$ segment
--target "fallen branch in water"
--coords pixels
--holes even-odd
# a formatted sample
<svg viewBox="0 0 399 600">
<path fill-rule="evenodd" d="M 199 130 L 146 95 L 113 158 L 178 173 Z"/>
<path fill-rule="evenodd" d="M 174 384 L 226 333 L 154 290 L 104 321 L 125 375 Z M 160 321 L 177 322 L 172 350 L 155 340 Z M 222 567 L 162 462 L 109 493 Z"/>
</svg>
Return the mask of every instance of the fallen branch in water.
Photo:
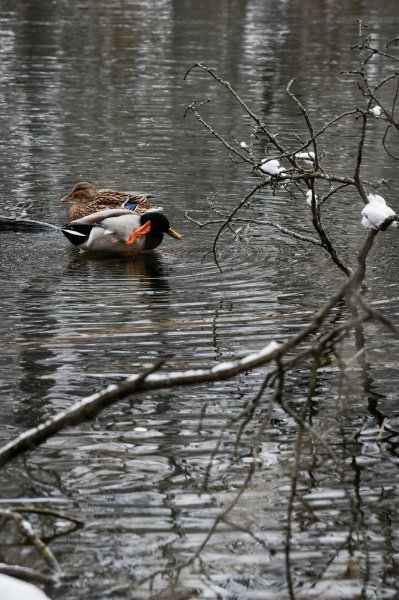
<svg viewBox="0 0 399 600">
<path fill-rule="evenodd" d="M 19 219 L 15 217 L 4 217 L 0 216 L 0 231 L 4 230 L 5 231 L 28 231 L 30 232 L 46 230 L 54 230 L 59 231 L 60 228 L 57 226 L 49 223 L 36 220 L 26 219 Z"/>
<path fill-rule="evenodd" d="M 33 428 L 22 434 L 13 442 L 9 443 L 0 450 L 0 466 L 4 466 L 14 457 L 38 445 L 62 429 L 94 418 L 100 411 L 115 402 L 138 390 L 149 389 L 143 387 L 144 382 L 150 374 L 157 370 L 164 364 L 165 360 L 163 359 L 147 369 L 144 373 L 129 377 L 123 382 L 117 385 L 111 385 L 101 392 L 92 395 L 78 402 L 68 409 L 64 410 L 37 427 Z"/>
</svg>

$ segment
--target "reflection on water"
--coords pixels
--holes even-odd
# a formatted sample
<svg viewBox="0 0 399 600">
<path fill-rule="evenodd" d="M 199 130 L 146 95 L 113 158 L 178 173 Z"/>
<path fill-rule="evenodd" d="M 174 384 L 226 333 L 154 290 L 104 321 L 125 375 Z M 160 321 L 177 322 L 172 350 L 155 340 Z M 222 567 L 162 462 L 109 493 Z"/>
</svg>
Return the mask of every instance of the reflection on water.
<svg viewBox="0 0 399 600">
<path fill-rule="evenodd" d="M 206 117 L 228 137 L 247 141 L 250 131 L 241 109 L 213 81 L 198 73 L 182 80 L 191 63 L 202 60 L 214 66 L 273 127 L 286 135 L 304 135 L 284 88 L 294 75 L 298 92 L 318 122 L 354 105 L 356 88 L 334 74 L 351 66 L 354 56 L 341 52 L 355 41 L 359 15 L 383 42 L 396 34 L 396 1 L 384 2 L 384 12 L 372 2 L 309 2 L 248 0 L 228 2 L 87 0 L 83 3 L 3 0 L 0 16 L 0 128 L 1 214 L 23 216 L 59 224 L 66 218 L 58 197 L 78 180 L 89 180 L 101 187 L 144 190 L 153 193 L 184 238 L 178 243 L 166 239 L 158 252 L 138 257 L 91 256 L 71 248 L 58 232 L 0 233 L 1 317 L 0 391 L 2 398 L 2 441 L 108 384 L 166 357 L 171 368 L 208 365 L 240 356 L 299 331 L 340 278 L 320 253 L 270 230 L 256 227 L 250 235 L 220 247 L 223 273 L 202 256 L 209 250 L 214 233 L 183 219 L 186 210 L 201 221 L 211 217 L 207 197 L 224 210 L 232 209 L 253 184 L 252 176 L 226 157 L 215 140 L 182 114 L 192 98 L 211 98 Z M 264 372 L 210 385 L 134 396 L 104 411 L 95 421 L 61 433 L 24 461 L 0 474 L 4 500 L 24 496 L 60 506 L 84 519 L 86 528 L 51 545 L 69 578 L 63 588 L 48 590 L 53 598 L 148 598 L 169 579 L 151 576 L 192 556 L 222 508 L 228 505 L 248 472 L 253 431 L 269 409 L 267 396 L 241 437 L 234 419 L 255 395 Z M 328 454 L 305 436 L 297 499 L 293 506 L 292 565 L 300 586 L 297 598 L 347 598 L 362 594 L 361 580 L 367 572 L 367 598 L 395 598 L 397 571 L 397 449 L 398 441 L 396 340 L 374 324 L 365 327 L 366 357 L 353 371 L 350 386 L 340 388 L 340 373 L 333 354 L 325 354 L 310 411 L 311 425 L 328 434 L 347 469 L 343 480 L 337 480 Z M 199 562 L 181 572 L 180 585 L 204 598 L 287 598 L 285 566 L 286 520 L 297 425 L 276 405 L 260 448 L 258 472 L 227 520 L 221 522 Z M 369 273 L 374 296 L 391 319 L 397 320 L 397 261 L 395 232 L 388 231 L 375 247 Z M 278 194 L 260 193 L 252 202 L 254 214 L 293 227 L 310 219 L 307 207 L 288 204 Z M 334 213 L 334 235 L 348 258 L 359 244 L 358 205 L 347 196 L 344 209 Z M 309 370 L 297 369 L 286 383 L 291 404 L 300 408 L 309 388 Z M 370 162 L 367 178 L 389 177 L 395 190 L 397 175 L 378 153 Z M 356 139 L 341 129 L 337 162 L 344 171 Z M 38 567 L 36 557 L 18 552 L 14 560 Z M 342 305 L 333 314 L 330 327 L 348 316 Z M 264 140 L 255 140 L 255 151 L 264 154 Z M 351 411 L 340 411 L 343 396 Z M 347 356 L 357 347 L 351 341 Z"/>
<path fill-rule="evenodd" d="M 133 281 L 138 281 L 143 288 L 148 288 L 154 291 L 163 291 L 167 292 L 169 288 L 168 277 L 170 274 L 170 270 L 164 262 L 158 253 L 152 252 L 135 256 L 123 255 L 116 256 L 103 253 L 93 253 L 71 250 L 70 260 L 67 268 L 68 272 L 71 276 L 78 273 L 80 275 L 82 270 L 87 272 L 89 269 L 95 271 L 94 275 L 112 279 L 115 277 L 117 281 L 122 278 L 125 280 L 130 277 Z"/>
</svg>

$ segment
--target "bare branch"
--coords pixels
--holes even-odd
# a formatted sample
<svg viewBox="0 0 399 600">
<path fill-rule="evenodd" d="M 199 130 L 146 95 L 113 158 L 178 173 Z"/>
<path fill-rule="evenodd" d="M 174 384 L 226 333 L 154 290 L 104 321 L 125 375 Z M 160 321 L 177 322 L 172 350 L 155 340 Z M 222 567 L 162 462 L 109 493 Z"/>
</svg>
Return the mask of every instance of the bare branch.
<svg viewBox="0 0 399 600">
<path fill-rule="evenodd" d="M 246 112 L 257 125 L 261 131 L 265 134 L 268 139 L 282 154 L 286 154 L 288 155 L 285 149 L 279 142 L 276 135 L 272 134 L 258 116 L 250 109 L 228 82 L 224 80 L 216 74 L 215 70 L 204 63 L 194 63 L 187 71 L 184 77 L 185 80 L 194 68 L 198 68 L 209 73 L 214 79 L 229 91 L 244 109 Z"/>
<path fill-rule="evenodd" d="M 314 130 L 307 111 L 303 105 L 296 96 L 291 90 L 292 85 L 295 80 L 293 78 L 289 83 L 286 90 L 291 99 L 296 103 L 302 113 L 309 131 L 311 143 L 313 147 L 314 155 L 314 171 L 317 171 L 319 167 L 318 151 Z"/>
<path fill-rule="evenodd" d="M 11 510 L 0 509 L 0 517 L 14 521 L 17 525 L 20 531 L 29 541 L 35 548 L 45 561 L 53 573 L 55 579 L 62 576 L 62 571 L 56 558 L 51 550 L 34 531 L 32 525 L 18 513 Z"/>
<path fill-rule="evenodd" d="M 305 236 L 271 221 L 262 219 L 254 219 L 241 217 L 237 217 L 229 221 L 236 223 L 244 223 L 263 226 L 269 226 L 278 229 L 282 233 L 296 239 L 313 244 L 313 245 L 322 246 L 321 242 L 316 239 L 309 236 Z M 186 211 L 185 216 L 187 219 L 197 224 L 201 228 L 215 224 L 224 224 L 228 215 L 223 219 L 218 219 L 201 222 L 194 219 L 190 216 L 188 211 Z"/>
<path fill-rule="evenodd" d="M 235 208 L 230 214 L 222 225 L 219 229 L 215 236 L 211 252 L 213 254 L 215 262 L 220 271 L 221 269 L 218 260 L 216 250 L 217 245 L 220 237 L 225 228 L 227 227 L 237 213 L 248 201 L 254 194 L 264 187 L 269 183 L 270 179 L 266 179 L 268 180 L 263 180 L 250 192 L 244 198 Z"/>
<path fill-rule="evenodd" d="M 248 163 L 255 167 L 256 163 L 248 157 L 250 155 L 245 156 L 232 146 L 216 131 L 208 124 L 198 111 L 197 103 L 194 99 L 193 101 L 186 109 L 184 116 L 187 116 L 188 110 L 192 112 L 200 123 L 214 136 L 232 153 L 239 157 L 243 161 Z M 210 99 L 208 99 L 204 102 L 210 102 Z M 205 103 L 202 101 L 201 105 Z"/>
</svg>

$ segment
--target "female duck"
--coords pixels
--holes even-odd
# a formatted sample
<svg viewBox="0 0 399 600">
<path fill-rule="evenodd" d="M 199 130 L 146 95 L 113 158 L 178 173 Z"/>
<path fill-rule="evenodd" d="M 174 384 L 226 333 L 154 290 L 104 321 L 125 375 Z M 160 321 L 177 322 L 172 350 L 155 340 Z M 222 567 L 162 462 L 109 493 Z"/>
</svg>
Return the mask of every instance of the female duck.
<svg viewBox="0 0 399 600">
<path fill-rule="evenodd" d="M 88 182 L 79 182 L 73 188 L 70 193 L 60 199 L 60 202 L 76 202 L 67 209 L 67 216 L 69 222 L 76 220 L 96 212 L 111 208 L 118 208 L 127 207 L 139 214 L 143 214 L 153 207 L 147 200 L 150 194 L 144 194 L 123 192 L 109 189 L 101 189 L 97 190 L 94 185 Z"/>
<path fill-rule="evenodd" d="M 171 229 L 168 219 L 161 212 L 150 211 L 140 215 L 127 208 L 102 210 L 75 220 L 60 230 L 72 244 L 91 251 L 100 251 L 118 253 L 136 253 L 153 249 L 160 245 L 165 233 L 176 239 L 180 239 L 181 235 Z"/>
</svg>

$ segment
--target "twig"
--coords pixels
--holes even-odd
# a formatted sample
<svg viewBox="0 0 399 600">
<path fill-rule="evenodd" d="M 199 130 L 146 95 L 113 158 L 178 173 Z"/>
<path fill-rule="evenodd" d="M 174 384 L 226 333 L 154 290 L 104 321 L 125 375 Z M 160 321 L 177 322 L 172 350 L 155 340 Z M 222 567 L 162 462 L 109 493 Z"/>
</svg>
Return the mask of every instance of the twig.
<svg viewBox="0 0 399 600">
<path fill-rule="evenodd" d="M 286 89 L 287 93 L 290 97 L 296 104 L 302 113 L 307 126 L 309 130 L 310 138 L 311 142 L 310 142 L 313 147 L 314 155 L 314 161 L 313 170 L 317 172 L 319 167 L 318 150 L 316 140 L 314 133 L 313 127 L 306 109 L 296 96 L 291 90 L 292 85 L 296 79 L 291 79 Z"/>
<path fill-rule="evenodd" d="M 62 577 L 62 571 L 56 558 L 51 550 L 34 531 L 32 525 L 18 513 L 11 510 L 0 509 L 0 517 L 13 520 L 17 525 L 19 529 L 36 549 L 45 561 L 53 573 L 56 578 Z"/>
<path fill-rule="evenodd" d="M 230 92 L 247 113 L 269 140 L 282 154 L 286 154 L 288 155 L 285 149 L 279 142 L 276 135 L 272 134 L 258 116 L 253 112 L 232 87 L 229 82 L 224 80 L 216 74 L 215 70 L 204 63 L 194 63 L 187 71 L 184 77 L 185 80 L 194 68 L 198 68 L 209 73 L 213 78 Z"/>
<path fill-rule="evenodd" d="M 187 107 L 184 116 L 185 118 L 189 110 L 193 113 L 199 122 L 215 137 L 232 153 L 238 156 L 241 160 L 250 164 L 254 167 L 256 166 L 256 163 L 251 159 L 241 153 L 224 139 L 222 135 L 212 128 L 199 113 L 197 108 L 197 104 L 196 100 L 192 100 L 194 101 Z M 210 98 L 205 101 L 210 103 Z M 204 103 L 202 101 L 201 105 Z"/>
<path fill-rule="evenodd" d="M 221 271 L 217 256 L 216 250 L 217 244 L 221 235 L 224 230 L 229 224 L 237 213 L 248 201 L 253 195 L 268 184 L 270 180 L 263 180 L 257 185 L 245 196 L 230 214 L 222 225 L 219 229 L 215 236 L 211 252 L 213 254 L 215 262 L 220 271 Z"/>
<path fill-rule="evenodd" d="M 238 217 L 231 220 L 235 223 L 245 223 L 263 226 L 269 226 L 278 229 L 282 233 L 289 236 L 299 240 L 313 244 L 313 245 L 322 246 L 322 244 L 317 239 L 307 236 L 286 228 L 274 222 L 262 219 L 255 219 L 248 218 Z M 218 224 L 224 224 L 226 219 L 219 219 L 211 220 L 204 222 L 200 222 L 194 219 L 190 216 L 188 211 L 186 211 L 185 216 L 187 219 L 197 224 L 201 228 L 205 227 L 209 225 Z M 228 215 L 225 216 L 228 218 Z"/>
</svg>

